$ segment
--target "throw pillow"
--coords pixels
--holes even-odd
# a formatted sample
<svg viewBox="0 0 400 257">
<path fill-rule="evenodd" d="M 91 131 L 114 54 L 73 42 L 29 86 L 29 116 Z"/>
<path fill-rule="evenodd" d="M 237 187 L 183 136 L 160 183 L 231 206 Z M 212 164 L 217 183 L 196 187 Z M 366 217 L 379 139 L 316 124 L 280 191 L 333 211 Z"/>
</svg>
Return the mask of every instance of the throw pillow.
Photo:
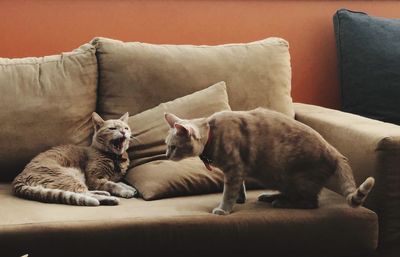
<svg viewBox="0 0 400 257">
<path fill-rule="evenodd" d="M 163 103 L 151 109 L 130 117 L 128 122 L 133 131 L 136 138 L 133 143 L 128 152 L 133 168 L 128 171 L 126 177 L 127 182 L 136 187 L 145 200 L 151 200 L 174 196 L 215 192 L 222 189 L 223 175 L 221 171 L 215 168 L 211 171 L 207 170 L 199 158 L 191 158 L 176 162 L 166 160 L 165 153 L 166 149 L 165 140 L 169 127 L 164 120 L 164 112 L 171 112 L 183 118 L 193 118 L 206 117 L 216 112 L 230 109 L 225 83 L 220 82 L 205 89 L 169 102 Z"/>
<path fill-rule="evenodd" d="M 341 96 L 342 108 L 345 111 L 357 114 L 378 120 L 400 124 L 400 106 L 399 102 L 400 96 L 400 19 L 389 19 L 371 16 L 365 13 L 346 10 L 343 9 L 336 12 L 334 16 L 334 24 L 340 69 Z"/>
</svg>

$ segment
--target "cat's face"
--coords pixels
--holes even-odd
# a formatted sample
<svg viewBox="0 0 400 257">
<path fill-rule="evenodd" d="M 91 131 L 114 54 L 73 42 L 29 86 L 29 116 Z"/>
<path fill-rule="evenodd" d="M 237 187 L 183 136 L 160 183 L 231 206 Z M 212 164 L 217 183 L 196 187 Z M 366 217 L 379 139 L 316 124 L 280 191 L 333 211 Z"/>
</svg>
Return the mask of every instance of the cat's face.
<svg viewBox="0 0 400 257">
<path fill-rule="evenodd" d="M 164 118 L 170 127 L 169 133 L 166 138 L 165 142 L 167 146 L 166 154 L 167 158 L 171 160 L 178 161 L 185 158 L 198 156 L 203 152 L 204 146 L 201 142 L 200 133 L 198 127 L 189 120 L 183 120 L 172 114 L 166 113 Z"/>
<path fill-rule="evenodd" d="M 125 152 L 128 148 L 131 135 L 131 130 L 127 122 L 130 114 L 126 113 L 119 119 L 112 119 L 104 121 L 95 111 L 92 115 L 92 118 L 95 132 L 93 138 L 93 144 L 97 147 L 104 151 L 113 153 L 119 155 Z"/>
</svg>

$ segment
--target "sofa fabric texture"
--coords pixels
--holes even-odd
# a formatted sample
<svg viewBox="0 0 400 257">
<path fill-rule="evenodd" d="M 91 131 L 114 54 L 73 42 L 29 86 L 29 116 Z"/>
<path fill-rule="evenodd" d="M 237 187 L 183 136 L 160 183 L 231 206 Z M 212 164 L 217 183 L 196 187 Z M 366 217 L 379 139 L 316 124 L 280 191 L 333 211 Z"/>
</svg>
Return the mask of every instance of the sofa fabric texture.
<svg viewBox="0 0 400 257">
<path fill-rule="evenodd" d="M 62 144 L 72 144 L 87 145 L 90 141 L 90 135 L 92 131 L 91 115 L 96 107 L 97 85 L 97 62 L 95 54 L 95 48 L 90 44 L 86 44 L 73 51 L 52 56 L 11 59 L 0 58 L 0 118 L 2 122 L 0 132 L 0 181 L 8 181 L 13 179 L 35 155 L 54 146 Z"/>
<path fill-rule="evenodd" d="M 399 105 L 400 93 L 400 19 L 389 19 L 378 17 L 370 16 L 365 13 L 357 12 L 341 9 L 333 16 L 339 64 L 341 89 L 341 96 L 342 110 L 387 122 L 391 122 L 400 125 L 400 103 Z"/>
<path fill-rule="evenodd" d="M 267 107 L 293 117 L 294 113 L 290 94 L 291 84 L 291 71 L 288 44 L 285 40 L 278 38 L 268 38 L 264 40 L 243 44 L 233 44 L 213 46 L 175 45 L 158 45 L 135 42 L 126 42 L 104 38 L 96 38 L 91 42 L 96 46 L 99 69 L 99 80 L 98 111 L 106 118 L 116 117 L 126 111 L 133 115 L 155 106 L 162 102 L 166 102 L 202 89 L 220 81 L 226 81 L 230 105 L 233 110 L 243 110 L 252 109 L 260 106 Z"/>
<path fill-rule="evenodd" d="M 343 197 L 324 189 L 320 197 L 321 208 L 313 210 L 291 210 L 271 208 L 270 204 L 257 201 L 257 195 L 263 191 L 248 191 L 248 202 L 242 205 L 236 205 L 232 215 L 221 217 L 210 213 L 220 200 L 221 194 L 214 194 L 173 198 L 149 202 L 138 199 L 121 199 L 121 204 L 117 206 L 83 207 L 73 207 L 65 205 L 48 204 L 20 199 L 11 195 L 10 185 L 3 183 L 0 187 L 0 197 L 2 201 L 2 210 L 0 214 L 0 248 L 5 257 L 28 253 L 32 256 L 131 256 L 175 256 L 203 256 L 213 254 L 220 256 L 264 256 L 266 251 L 272 256 L 338 256 L 368 253 L 375 249 L 377 242 L 377 221 L 375 213 L 362 207 L 355 209 L 348 206 Z M 24 211 L 29 209 L 29 215 Z"/>
<path fill-rule="evenodd" d="M 376 181 L 375 186 L 368 197 L 365 205 L 378 213 L 380 225 L 380 245 L 398 245 L 400 241 L 400 126 L 395 125 L 390 123 L 386 123 L 352 114 L 311 105 L 295 103 L 296 119 L 302 122 L 316 130 L 329 142 L 348 158 L 358 185 L 369 176 L 375 177 Z"/>
</svg>

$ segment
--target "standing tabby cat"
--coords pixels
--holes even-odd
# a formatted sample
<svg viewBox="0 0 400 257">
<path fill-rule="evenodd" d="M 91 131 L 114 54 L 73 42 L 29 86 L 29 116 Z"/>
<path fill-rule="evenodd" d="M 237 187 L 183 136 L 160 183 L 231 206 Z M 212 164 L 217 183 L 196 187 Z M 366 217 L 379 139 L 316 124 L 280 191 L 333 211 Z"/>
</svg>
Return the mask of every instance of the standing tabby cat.
<svg viewBox="0 0 400 257">
<path fill-rule="evenodd" d="M 259 201 L 272 202 L 272 207 L 285 208 L 318 208 L 318 196 L 323 186 L 327 184 L 328 180 L 337 182 L 340 191 L 346 198 L 349 204 L 354 207 L 361 205 L 374 185 L 374 179 L 370 177 L 357 189 L 351 170 L 346 158 L 327 142 L 313 129 L 280 113 L 260 108 L 251 111 L 225 111 L 217 113 L 207 118 L 188 120 L 181 119 L 172 114 L 165 114 L 165 118 L 171 129 L 166 139 L 167 147 L 166 156 L 172 160 L 180 160 L 187 157 L 199 156 L 208 168 L 210 163 L 224 172 L 224 187 L 222 201 L 218 207 L 213 210 L 214 214 L 225 215 L 230 213 L 235 202 L 245 202 L 245 196 L 244 179 L 249 176 L 257 179 L 269 188 L 279 190 L 279 194 L 269 194 L 265 193 L 259 196 Z"/>
<path fill-rule="evenodd" d="M 92 206 L 105 205 L 118 205 L 119 199 L 110 195 L 128 198 L 134 197 L 137 193 L 134 188 L 121 182 L 115 183 L 121 180 L 127 169 L 129 162 L 128 156 L 126 152 L 129 146 L 131 131 L 127 124 L 128 116 L 128 112 L 119 119 L 104 121 L 97 113 L 93 113 L 92 118 L 95 130 L 91 146 L 85 147 L 70 145 L 59 146 L 37 155 L 13 181 L 13 190 L 16 195 L 25 198 L 45 202 Z"/>
</svg>

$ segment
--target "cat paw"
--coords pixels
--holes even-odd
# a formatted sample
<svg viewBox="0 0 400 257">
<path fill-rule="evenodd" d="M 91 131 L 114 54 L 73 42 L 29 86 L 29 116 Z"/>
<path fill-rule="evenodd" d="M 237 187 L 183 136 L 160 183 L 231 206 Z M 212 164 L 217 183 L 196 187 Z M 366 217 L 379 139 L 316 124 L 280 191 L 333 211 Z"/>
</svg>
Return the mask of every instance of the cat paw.
<svg viewBox="0 0 400 257">
<path fill-rule="evenodd" d="M 212 212 L 212 214 L 221 215 L 228 215 L 231 213 L 229 212 L 228 212 L 218 207 L 216 208 L 214 208 Z"/>
<path fill-rule="evenodd" d="M 105 197 L 100 200 L 99 200 L 101 205 L 119 205 L 120 201 L 117 197 L 109 196 L 105 196 Z"/>
<path fill-rule="evenodd" d="M 126 190 L 135 191 L 137 195 L 137 190 L 133 187 L 123 182 L 119 182 L 118 185 L 119 185 L 126 189 Z"/>
<path fill-rule="evenodd" d="M 117 196 L 125 198 L 131 198 L 135 197 L 138 193 L 136 189 L 133 188 L 129 190 L 127 189 L 121 190 L 118 194 Z"/>
<path fill-rule="evenodd" d="M 120 202 L 118 198 L 117 197 L 101 195 L 97 194 L 92 194 L 91 196 L 99 201 L 100 205 L 118 205 Z"/>
<path fill-rule="evenodd" d="M 273 201 L 278 199 L 281 198 L 281 194 L 279 193 L 263 193 L 258 196 L 258 201 L 267 202 L 272 203 Z"/>
</svg>

